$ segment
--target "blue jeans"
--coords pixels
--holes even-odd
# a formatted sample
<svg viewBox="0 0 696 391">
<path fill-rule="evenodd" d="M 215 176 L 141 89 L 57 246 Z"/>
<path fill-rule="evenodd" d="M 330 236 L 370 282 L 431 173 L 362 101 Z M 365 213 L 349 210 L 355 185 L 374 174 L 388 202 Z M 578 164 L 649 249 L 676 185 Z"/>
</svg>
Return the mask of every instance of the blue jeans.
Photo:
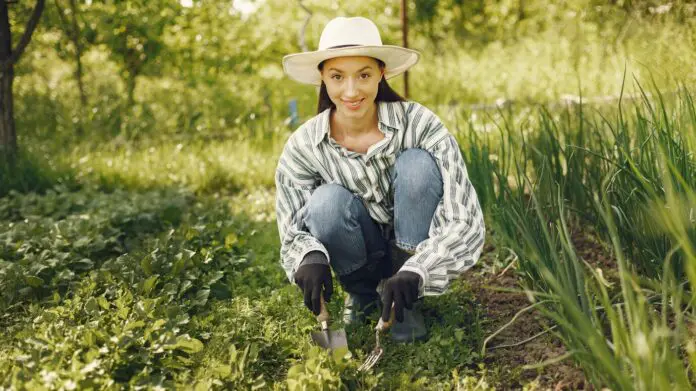
<svg viewBox="0 0 696 391">
<path fill-rule="evenodd" d="M 426 150 L 414 148 L 402 151 L 397 157 L 394 166 L 390 171 L 391 184 L 394 190 L 394 217 L 393 226 L 380 224 L 371 218 L 362 200 L 356 195 L 338 184 L 325 184 L 318 187 L 310 197 L 304 218 L 304 222 L 310 233 L 324 245 L 330 255 L 332 268 L 346 291 L 358 294 L 369 294 L 374 292 L 380 280 L 390 276 L 393 271 L 399 269 L 402 265 L 392 265 L 392 249 L 389 243 L 393 240 L 400 249 L 412 252 L 420 242 L 428 238 L 429 229 L 435 210 L 443 195 L 443 187 L 441 173 L 433 157 Z"/>
</svg>

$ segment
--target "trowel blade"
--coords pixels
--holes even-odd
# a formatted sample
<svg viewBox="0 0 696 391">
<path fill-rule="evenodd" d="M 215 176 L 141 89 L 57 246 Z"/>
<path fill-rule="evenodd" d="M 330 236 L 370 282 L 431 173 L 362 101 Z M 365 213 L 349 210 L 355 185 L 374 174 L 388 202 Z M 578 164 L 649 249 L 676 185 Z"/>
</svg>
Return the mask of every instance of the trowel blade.
<svg viewBox="0 0 696 391">
<path fill-rule="evenodd" d="M 347 341 L 346 334 L 344 329 L 332 330 L 326 329 L 328 330 L 318 331 L 312 332 L 311 335 L 314 342 L 319 346 L 325 349 L 330 349 L 347 348 Z"/>
</svg>

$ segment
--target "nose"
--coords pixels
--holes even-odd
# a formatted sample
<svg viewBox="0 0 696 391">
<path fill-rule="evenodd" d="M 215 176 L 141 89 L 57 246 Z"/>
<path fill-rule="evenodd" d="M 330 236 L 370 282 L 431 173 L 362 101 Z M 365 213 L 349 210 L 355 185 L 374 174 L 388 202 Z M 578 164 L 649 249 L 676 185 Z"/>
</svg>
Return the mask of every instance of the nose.
<svg viewBox="0 0 696 391">
<path fill-rule="evenodd" d="M 347 98 L 354 97 L 358 95 L 357 81 L 353 78 L 348 78 L 345 94 Z"/>
</svg>

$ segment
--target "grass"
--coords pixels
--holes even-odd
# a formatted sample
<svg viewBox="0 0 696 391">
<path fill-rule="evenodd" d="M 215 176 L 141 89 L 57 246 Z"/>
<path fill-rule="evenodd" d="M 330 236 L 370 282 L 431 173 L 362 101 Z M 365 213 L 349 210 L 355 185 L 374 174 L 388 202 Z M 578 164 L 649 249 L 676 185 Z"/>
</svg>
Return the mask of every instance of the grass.
<svg viewBox="0 0 696 391">
<path fill-rule="evenodd" d="M 5 332 L 0 353 L 1 386 L 104 388 L 124 386 L 165 387 L 293 389 L 331 385 L 362 389 L 447 389 L 456 383 L 477 385 L 481 380 L 477 377 L 478 347 L 482 338 L 481 321 L 467 286 L 457 283 L 448 295 L 424 303 L 432 338 L 413 347 L 386 342 L 382 366 L 376 372 L 363 374 L 356 371 L 375 341 L 370 325 L 349 330 L 352 359 L 336 360 L 310 343 L 309 332 L 316 329 L 316 319 L 304 308 L 298 288 L 289 285 L 277 261 L 279 251 L 272 190 L 273 152 L 263 153 L 250 144 L 226 141 L 213 145 L 189 145 L 178 151 L 175 144 L 90 150 L 79 147 L 52 158 L 51 165 L 71 168 L 76 188 L 50 187 L 42 193 L 14 193 L 1 199 L 0 218 L 4 233 L 0 236 Z M 224 162 L 226 180 L 238 180 L 242 189 L 209 186 L 216 170 L 198 171 L 194 163 Z M 338 287 L 329 308 L 334 318 L 340 318 L 343 292 Z M 175 180 L 170 174 L 173 167 L 183 172 Z M 170 169 L 156 162 L 168 161 Z"/>
<path fill-rule="evenodd" d="M 489 331 L 467 283 L 458 280 L 445 296 L 424 299 L 430 338 L 409 347 L 386 342 L 386 353 L 375 373 L 357 373 L 357 367 L 375 342 L 369 326 L 349 330 L 352 358 L 334 358 L 311 345 L 308 335 L 317 323 L 303 305 L 298 289 L 288 284 L 278 262 L 278 236 L 274 213 L 273 170 L 289 129 L 283 123 L 289 99 L 298 98 L 301 117 L 313 115 L 315 92 L 279 77 L 278 64 L 264 64 L 277 75 L 267 79 L 223 74 L 216 85 L 160 77 L 140 76 L 136 106 L 127 110 L 119 93 L 119 70 L 102 49 L 93 48 L 83 57 L 90 104 L 81 131 L 74 134 L 77 102 L 70 66 L 38 38 L 40 56 L 27 57 L 33 72 L 20 74 L 16 81 L 18 131 L 22 148 L 17 167 L 0 166 L 0 324 L 0 387 L 53 388 L 337 389 L 489 389 L 523 370 L 487 366 L 481 347 Z M 597 389 L 693 389 L 696 360 L 694 293 L 696 278 L 696 231 L 692 212 L 696 204 L 696 110 L 691 93 L 675 80 L 693 87 L 694 29 L 656 22 L 631 24 L 607 44 L 607 33 L 581 24 L 566 24 L 541 34 L 463 51 L 458 41 L 443 42 L 439 54 L 429 48 L 410 79 L 413 98 L 436 109 L 458 138 L 497 247 L 512 252 L 523 288 L 534 305 L 556 326 L 554 333 L 565 343 L 567 354 L 556 359 L 573 359 Z M 599 234 L 616 265 L 608 266 L 580 256 L 573 235 L 586 229 Z M 623 97 L 602 105 L 557 104 L 566 95 Z M 467 103 L 491 103 L 501 97 L 515 103 L 488 111 L 469 111 Z M 340 287 L 329 307 L 334 319 L 342 313 Z M 626 75 L 655 82 L 647 92 L 638 83 L 625 85 Z M 400 78 L 392 86 L 402 91 Z"/>
<path fill-rule="evenodd" d="M 533 302 L 541 304 L 542 311 L 559 326 L 558 334 L 595 385 L 619 389 L 689 389 L 694 384 L 694 373 L 688 361 L 692 355 L 693 333 L 687 329 L 693 320 L 693 244 L 695 240 L 693 221 L 683 218 L 691 213 L 696 174 L 696 163 L 693 159 L 694 109 L 690 93 L 684 89 L 676 99 L 668 102 L 656 90 L 651 100 L 644 92 L 644 100 L 626 111 L 620 105 L 607 113 L 588 111 L 582 106 L 567 110 L 556 119 L 547 111 L 541 110 L 535 123 L 536 132 L 527 133 L 509 121 L 500 126 L 502 137 L 495 162 L 491 164 L 491 147 L 472 141 L 465 153 L 471 160 L 470 168 L 475 187 L 482 188 L 487 209 L 494 217 L 494 227 L 507 237 L 507 243 L 519 255 L 520 268 Z M 619 279 L 609 283 L 593 260 L 579 258 L 573 244 L 571 228 L 590 224 L 611 244 Z"/>
<path fill-rule="evenodd" d="M 477 367 L 486 359 L 480 352 L 485 335 L 482 318 L 466 285 L 459 280 L 445 296 L 425 299 L 430 339 L 407 347 L 388 342 L 382 364 L 375 373 L 358 373 L 356 368 L 374 343 L 368 325 L 349 330 L 352 358 L 338 360 L 312 346 L 307 336 L 317 323 L 303 307 L 298 290 L 288 284 L 277 262 L 278 246 L 271 179 L 281 140 L 268 144 L 225 140 L 216 143 L 155 141 L 94 149 L 82 144 L 45 162 L 56 172 L 68 172 L 73 188 L 60 185 L 42 194 L 13 193 L 3 198 L 0 216 L 5 230 L 1 242 L 4 324 L 8 330 L 0 350 L 0 371 L 7 385 L 67 384 L 108 386 L 112 381 L 133 386 L 264 387 L 291 389 L 331 384 L 337 388 L 441 389 L 458 386 L 475 388 L 492 379 Z M 498 240 L 518 257 L 518 271 L 531 300 L 555 325 L 572 358 L 595 385 L 619 389 L 689 388 L 694 382 L 690 361 L 695 360 L 693 336 L 694 227 L 688 211 L 696 204 L 693 152 L 696 117 L 690 93 L 686 89 L 670 101 L 645 95 L 644 101 L 602 112 L 578 106 L 559 111 L 541 109 L 530 116 L 504 111 L 493 117 L 495 132 L 486 133 L 471 131 L 481 125 L 465 117 L 457 131 L 471 176 Z M 607 270 L 576 254 L 572 231 L 589 224 L 609 244 L 617 270 Z M 343 310 L 339 288 L 329 310 L 336 319 Z M 29 370 L 34 367 L 46 368 L 41 374 Z"/>
</svg>

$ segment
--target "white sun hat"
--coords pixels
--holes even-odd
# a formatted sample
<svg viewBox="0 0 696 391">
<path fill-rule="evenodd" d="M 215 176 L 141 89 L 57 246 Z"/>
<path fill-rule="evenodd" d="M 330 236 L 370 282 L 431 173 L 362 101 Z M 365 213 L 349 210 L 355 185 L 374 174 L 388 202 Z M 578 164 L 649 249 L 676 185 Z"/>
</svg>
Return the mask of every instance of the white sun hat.
<svg viewBox="0 0 696 391">
<path fill-rule="evenodd" d="M 417 63 L 421 54 L 417 51 L 397 46 L 383 45 L 378 28 L 371 20 L 363 17 L 338 17 L 328 22 L 321 35 L 318 50 L 287 55 L 283 59 L 283 68 L 287 75 L 298 82 L 315 85 L 321 85 L 321 74 L 317 67 L 322 61 L 336 57 L 351 56 L 366 56 L 378 59 L 385 63 L 385 78 L 388 79 L 404 72 Z"/>
</svg>

